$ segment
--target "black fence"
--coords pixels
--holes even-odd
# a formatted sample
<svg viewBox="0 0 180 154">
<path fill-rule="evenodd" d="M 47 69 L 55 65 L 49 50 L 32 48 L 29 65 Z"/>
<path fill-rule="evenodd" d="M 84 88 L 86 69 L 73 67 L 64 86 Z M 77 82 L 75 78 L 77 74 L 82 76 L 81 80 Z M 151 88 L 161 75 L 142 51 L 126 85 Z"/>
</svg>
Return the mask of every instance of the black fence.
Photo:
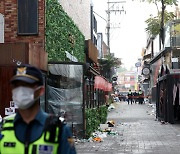
<svg viewBox="0 0 180 154">
<path fill-rule="evenodd" d="M 86 86 L 85 89 L 85 104 L 86 108 L 95 108 L 100 106 L 105 105 L 107 104 L 107 100 L 104 98 L 106 98 L 105 96 L 106 92 L 100 89 L 94 89 L 94 85 L 84 85 Z"/>
</svg>

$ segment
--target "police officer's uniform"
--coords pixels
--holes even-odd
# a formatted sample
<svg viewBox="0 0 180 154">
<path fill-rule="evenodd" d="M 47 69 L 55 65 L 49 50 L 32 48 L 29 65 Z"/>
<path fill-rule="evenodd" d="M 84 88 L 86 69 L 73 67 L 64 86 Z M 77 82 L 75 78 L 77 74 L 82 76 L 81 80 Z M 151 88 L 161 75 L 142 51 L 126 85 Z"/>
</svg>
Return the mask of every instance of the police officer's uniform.
<svg viewBox="0 0 180 154">
<path fill-rule="evenodd" d="M 61 122 L 57 117 L 51 116 L 46 113 L 45 113 L 41 108 L 36 117 L 33 121 L 28 124 L 27 124 L 22 120 L 21 116 L 17 112 L 16 116 L 9 116 L 3 119 L 2 130 L 0 136 L 0 153 L 3 154 L 74 154 L 76 153 L 75 148 L 72 141 L 72 135 L 68 127 Z"/>
<path fill-rule="evenodd" d="M 131 90 L 129 90 L 128 95 L 128 105 L 130 101 L 131 103 L 132 105 L 132 98 L 133 94 L 132 94 Z"/>
</svg>

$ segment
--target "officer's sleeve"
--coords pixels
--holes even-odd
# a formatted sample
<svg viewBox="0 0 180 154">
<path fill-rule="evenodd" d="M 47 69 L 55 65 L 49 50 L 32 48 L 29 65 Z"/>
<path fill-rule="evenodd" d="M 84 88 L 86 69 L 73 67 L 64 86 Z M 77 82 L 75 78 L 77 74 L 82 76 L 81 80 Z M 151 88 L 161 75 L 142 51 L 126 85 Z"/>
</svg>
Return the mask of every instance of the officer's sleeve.
<svg viewBox="0 0 180 154">
<path fill-rule="evenodd" d="M 59 145 L 60 144 L 58 152 L 60 152 L 57 154 L 76 154 L 76 151 L 74 143 L 74 139 L 72 137 L 72 132 L 71 132 L 69 127 L 67 125 L 63 125 L 62 129 L 62 133 L 60 141 Z"/>
</svg>

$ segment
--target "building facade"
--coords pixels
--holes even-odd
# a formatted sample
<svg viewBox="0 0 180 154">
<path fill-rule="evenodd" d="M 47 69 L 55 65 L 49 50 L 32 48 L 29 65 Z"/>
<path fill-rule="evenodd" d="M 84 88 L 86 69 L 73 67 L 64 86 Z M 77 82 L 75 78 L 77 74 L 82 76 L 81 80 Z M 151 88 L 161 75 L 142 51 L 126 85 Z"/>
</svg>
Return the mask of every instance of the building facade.
<svg viewBox="0 0 180 154">
<path fill-rule="evenodd" d="M 91 16 L 90 11 L 91 7 L 91 0 L 78 0 L 75 2 L 73 4 L 71 0 L 59 0 L 59 2 L 62 6 L 63 8 L 67 13 L 73 20 L 75 23 L 79 28 L 84 35 L 85 36 L 85 40 L 91 39 L 91 22 L 90 18 Z"/>
<path fill-rule="evenodd" d="M 137 90 L 137 83 L 136 85 L 137 81 L 137 72 L 131 71 L 127 72 L 123 72 L 118 74 L 118 81 L 117 79 L 118 84 L 118 88 L 120 92 L 128 92 L 130 88 L 131 90 L 132 91 Z"/>
<path fill-rule="evenodd" d="M 13 74 L 14 67 L 22 63 L 31 64 L 39 68 L 45 73 L 47 69 L 47 54 L 45 51 L 45 0 L 34 0 L 30 1 L 26 0 L 1 0 L 0 3 L 0 55 L 1 53 L 0 60 L 0 85 L 1 83 L 0 92 L 0 114 L 4 117 L 7 112 L 4 112 L 9 109 L 12 96 L 11 95 L 11 88 L 9 82 Z"/>
<path fill-rule="evenodd" d="M 0 2 L 1 26 L 0 25 L 1 41 L 3 43 L 16 43 L 21 42 L 28 43 L 29 56 L 29 63 L 33 64 L 42 69 L 46 71 L 47 67 L 48 66 L 42 65 L 45 58 L 47 63 L 47 56 L 45 50 L 45 1 L 43 0 L 35 0 L 31 1 L 31 3 L 35 3 L 34 7 L 28 7 L 28 1 L 26 0 L 24 1 L 20 0 L 16 1 L 12 0 L 5 1 L 7 0 L 1 0 Z M 14 57 L 13 59 L 19 61 L 22 61 L 22 59 L 18 59 L 18 57 Z M 7 61 L 7 63 L 13 63 L 12 61 L 10 62 Z M 40 54 L 42 58 L 43 56 L 43 59 L 40 58 Z"/>
</svg>

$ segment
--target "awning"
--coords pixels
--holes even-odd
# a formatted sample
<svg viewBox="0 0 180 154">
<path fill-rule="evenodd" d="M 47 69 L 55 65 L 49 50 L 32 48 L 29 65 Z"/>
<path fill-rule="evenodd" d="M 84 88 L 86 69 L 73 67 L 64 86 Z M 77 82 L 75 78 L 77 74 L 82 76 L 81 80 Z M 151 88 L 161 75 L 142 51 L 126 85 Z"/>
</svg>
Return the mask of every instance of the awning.
<svg viewBox="0 0 180 154">
<path fill-rule="evenodd" d="M 99 76 L 95 76 L 95 80 L 94 87 L 95 89 L 99 89 L 105 91 L 112 91 L 112 84 L 105 80 L 103 77 Z"/>
<path fill-rule="evenodd" d="M 112 84 L 108 82 L 107 83 L 104 91 L 112 91 Z"/>
</svg>

